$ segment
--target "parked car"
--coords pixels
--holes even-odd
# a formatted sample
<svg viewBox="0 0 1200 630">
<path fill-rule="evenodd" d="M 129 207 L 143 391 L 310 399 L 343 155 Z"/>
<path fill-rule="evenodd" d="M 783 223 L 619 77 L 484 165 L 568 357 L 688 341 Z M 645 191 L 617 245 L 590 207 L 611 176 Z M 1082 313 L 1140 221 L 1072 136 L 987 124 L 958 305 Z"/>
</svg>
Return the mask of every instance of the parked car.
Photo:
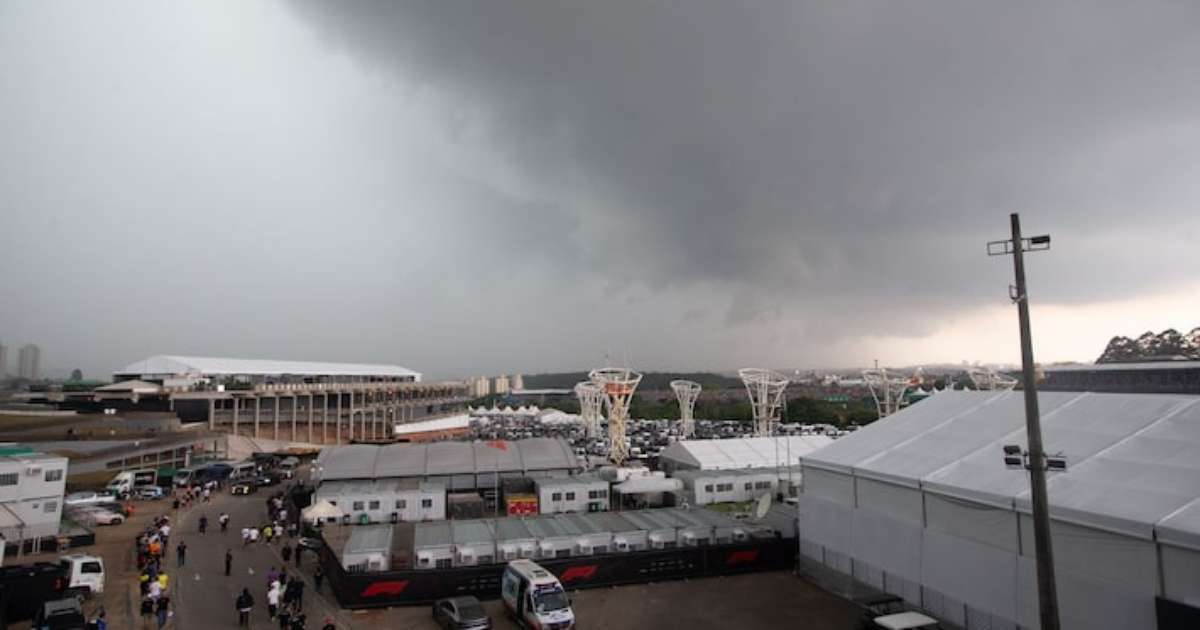
<svg viewBox="0 0 1200 630">
<path fill-rule="evenodd" d="M 231 489 L 231 495 L 248 495 L 257 491 L 258 486 L 253 483 L 246 482 L 243 482 L 232 485 Z"/>
<path fill-rule="evenodd" d="M 109 511 L 120 515 L 126 517 L 130 516 L 130 511 L 127 505 L 119 502 L 103 502 L 87 505 L 87 507 L 93 507 Z"/>
<path fill-rule="evenodd" d="M 81 491 L 69 494 L 65 497 L 63 502 L 65 506 L 86 505 L 107 502 L 113 502 L 117 499 L 114 495 L 107 493 L 92 491 Z"/>
<path fill-rule="evenodd" d="M 281 482 L 275 474 L 261 474 L 252 481 L 257 487 L 264 487 L 276 485 Z"/>
<path fill-rule="evenodd" d="M 37 610 L 34 617 L 32 627 L 39 630 L 86 630 L 87 624 L 80 601 L 73 597 L 45 601 Z"/>
<path fill-rule="evenodd" d="M 70 515 L 75 519 L 91 525 L 119 525 L 125 521 L 125 515 L 105 509 L 93 506 L 83 506 L 70 511 Z"/>
<path fill-rule="evenodd" d="M 165 495 L 163 488 L 156 486 L 140 486 L 134 489 L 133 497 L 140 500 L 161 500 Z"/>
<path fill-rule="evenodd" d="M 478 630 L 489 629 L 493 626 L 491 620 L 477 598 L 473 596 L 460 596 L 437 600 L 433 606 L 433 618 L 440 627 L 450 630 Z"/>
</svg>

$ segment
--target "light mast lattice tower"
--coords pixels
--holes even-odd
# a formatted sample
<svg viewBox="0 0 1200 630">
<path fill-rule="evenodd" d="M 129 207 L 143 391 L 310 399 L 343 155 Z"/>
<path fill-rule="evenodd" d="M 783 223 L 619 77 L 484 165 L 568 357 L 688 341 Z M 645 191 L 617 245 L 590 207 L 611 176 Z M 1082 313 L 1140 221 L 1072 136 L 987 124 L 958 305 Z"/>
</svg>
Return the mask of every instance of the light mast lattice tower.
<svg viewBox="0 0 1200 630">
<path fill-rule="evenodd" d="M 789 383 L 788 379 L 771 370 L 759 368 L 741 368 L 739 374 L 747 390 L 752 406 L 755 425 L 754 435 L 759 436 L 772 436 L 775 427 L 779 422 L 779 417 L 783 395 Z"/>
<path fill-rule="evenodd" d="M 618 466 L 623 465 L 629 454 L 629 447 L 626 441 L 626 427 L 629 406 L 634 392 L 644 375 L 627 368 L 606 367 L 590 371 L 590 380 L 601 388 L 605 396 L 604 400 L 608 408 L 608 419 L 611 461 Z"/>
<path fill-rule="evenodd" d="M 606 397 L 603 389 L 593 381 L 581 381 L 575 386 L 574 391 L 580 402 L 580 413 L 584 426 L 586 438 L 593 439 L 600 437 L 600 424 L 601 412 Z"/>
<path fill-rule="evenodd" d="M 695 430 L 693 414 L 695 402 L 702 388 L 700 384 L 685 380 L 675 380 L 669 383 L 678 400 L 680 407 L 680 432 L 683 439 L 693 438 Z"/>
</svg>

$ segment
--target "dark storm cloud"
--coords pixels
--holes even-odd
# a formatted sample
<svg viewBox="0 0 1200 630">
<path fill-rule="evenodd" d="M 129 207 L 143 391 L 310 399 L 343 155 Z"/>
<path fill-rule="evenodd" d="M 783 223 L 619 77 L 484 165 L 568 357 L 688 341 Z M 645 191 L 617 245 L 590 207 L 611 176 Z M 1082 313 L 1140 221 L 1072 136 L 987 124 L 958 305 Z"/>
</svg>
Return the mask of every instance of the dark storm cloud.
<svg viewBox="0 0 1200 630">
<path fill-rule="evenodd" d="M 588 239 L 568 234 L 584 252 L 569 262 L 659 288 L 699 283 L 721 288 L 731 323 L 779 311 L 812 319 L 814 308 L 785 309 L 781 292 L 806 296 L 835 307 L 893 303 L 892 317 L 905 311 L 968 307 L 997 294 L 995 283 L 979 283 L 979 268 L 998 281 L 1005 271 L 981 259 L 983 241 L 1004 236 L 1009 211 L 1023 211 L 1028 229 L 1055 231 L 1062 259 L 1045 267 L 1040 282 L 1060 301 L 1089 301 L 1168 287 L 1186 274 L 1185 268 L 1129 247 L 1109 248 L 1117 237 L 1156 243 L 1196 264 L 1199 256 L 1181 245 L 1196 236 L 1193 213 L 1200 133 L 1200 11 L 1194 5 L 1089 7 L 1027 3 L 443 2 L 299 2 L 291 3 L 326 42 L 370 67 L 470 105 L 479 149 L 498 152 L 542 201 L 540 221 L 580 212 Z"/>
</svg>

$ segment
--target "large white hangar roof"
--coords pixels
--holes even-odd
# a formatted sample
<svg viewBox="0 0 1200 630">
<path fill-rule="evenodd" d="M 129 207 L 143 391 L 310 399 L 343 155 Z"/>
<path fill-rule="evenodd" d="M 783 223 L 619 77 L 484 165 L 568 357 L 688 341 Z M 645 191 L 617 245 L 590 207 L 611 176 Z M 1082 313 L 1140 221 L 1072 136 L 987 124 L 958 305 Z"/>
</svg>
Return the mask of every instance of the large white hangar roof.
<svg viewBox="0 0 1200 630">
<path fill-rule="evenodd" d="M 419 382 L 421 375 L 417 372 L 397 365 L 268 360 L 168 355 L 156 355 L 130 364 L 114 373 L 119 376 L 131 376 L 135 378 L 155 375 L 200 376 L 239 375 L 272 376 L 292 375 L 299 376 L 354 376 L 377 377 L 410 377 Z"/>
<path fill-rule="evenodd" d="M 1156 539 L 1200 549 L 1200 397 L 1183 395 L 1046 392 L 1038 394 L 1046 451 L 1065 453 L 1069 470 L 1048 475 L 1048 488 L 1053 518 L 1146 539 Z M 1029 512 L 1028 477 L 1021 471 L 1006 469 L 1002 457 L 1003 444 L 1026 445 L 1023 392 L 985 392 L 945 391 L 847 436 L 802 458 L 805 467 L 831 470 L 913 487 L 943 495 Z"/>
<path fill-rule="evenodd" d="M 533 438 L 513 441 L 469 442 L 399 443 L 379 446 L 358 444 L 325 447 L 316 460 L 321 481 L 348 479 L 378 479 L 396 477 L 424 477 L 466 474 L 525 473 L 533 471 L 580 470 L 581 465 L 570 445 L 564 440 L 557 438 Z"/>
<path fill-rule="evenodd" d="M 835 440 L 825 435 L 801 435 L 795 436 L 761 437 L 726 439 L 686 440 L 676 442 L 663 451 L 659 458 L 671 460 L 687 467 L 709 470 L 776 467 L 790 462 L 795 463 L 798 458 L 830 445 Z"/>
</svg>

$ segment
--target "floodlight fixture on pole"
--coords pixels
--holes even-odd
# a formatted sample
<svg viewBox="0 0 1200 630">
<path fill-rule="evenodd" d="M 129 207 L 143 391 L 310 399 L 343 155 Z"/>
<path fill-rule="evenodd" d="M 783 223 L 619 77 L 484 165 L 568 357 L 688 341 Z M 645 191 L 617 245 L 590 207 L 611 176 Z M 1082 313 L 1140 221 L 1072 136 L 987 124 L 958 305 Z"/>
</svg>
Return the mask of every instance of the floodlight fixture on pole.
<svg viewBox="0 0 1200 630">
<path fill-rule="evenodd" d="M 688 439 L 693 438 L 695 430 L 693 413 L 696 400 L 702 388 L 700 384 L 685 380 L 672 380 L 670 385 L 678 400 L 680 407 L 680 430 L 681 438 Z"/>
<path fill-rule="evenodd" d="M 628 368 L 607 367 L 590 371 L 589 377 L 604 393 L 604 401 L 608 408 L 608 420 L 610 444 L 610 460 L 618 466 L 623 465 L 629 454 L 629 447 L 626 441 L 626 428 L 629 406 L 633 395 L 643 375 Z"/>
<path fill-rule="evenodd" d="M 862 377 L 871 392 L 877 408 L 878 417 L 883 418 L 899 410 L 905 404 L 905 395 L 913 384 L 913 380 L 890 376 L 885 368 L 873 368 L 862 371 Z"/>
<path fill-rule="evenodd" d="M 1012 391 L 1019 382 L 1017 379 L 1005 374 L 1001 374 L 990 368 L 976 367 L 970 367 L 967 371 L 968 376 L 976 390 L 985 391 Z"/>
<path fill-rule="evenodd" d="M 770 436 L 779 422 L 783 394 L 789 383 L 788 379 L 773 371 L 761 368 L 741 368 L 739 374 L 747 390 L 752 406 L 754 421 L 754 435 L 759 436 Z"/>
<path fill-rule="evenodd" d="M 580 402 L 580 413 L 584 426 L 585 434 L 588 439 L 595 439 L 599 437 L 601 412 L 605 399 L 604 389 L 592 381 L 581 381 L 575 386 L 574 391 Z"/>
<path fill-rule="evenodd" d="M 1056 630 L 1060 628 L 1050 525 L 1046 479 L 1048 464 L 1042 441 L 1031 333 L 1023 254 L 1028 251 L 1041 251 L 1050 249 L 1050 237 L 1046 235 L 1024 238 L 1021 234 L 1019 215 L 1013 212 L 1010 216 L 1011 239 L 989 242 L 986 247 L 990 256 L 1012 255 L 1014 264 L 1015 286 L 1010 286 L 1010 298 L 1017 304 L 1022 360 L 1023 387 L 1028 444 L 1025 453 L 1030 478 L 1041 630 Z M 1065 468 L 1065 457 L 1062 461 Z"/>
</svg>

